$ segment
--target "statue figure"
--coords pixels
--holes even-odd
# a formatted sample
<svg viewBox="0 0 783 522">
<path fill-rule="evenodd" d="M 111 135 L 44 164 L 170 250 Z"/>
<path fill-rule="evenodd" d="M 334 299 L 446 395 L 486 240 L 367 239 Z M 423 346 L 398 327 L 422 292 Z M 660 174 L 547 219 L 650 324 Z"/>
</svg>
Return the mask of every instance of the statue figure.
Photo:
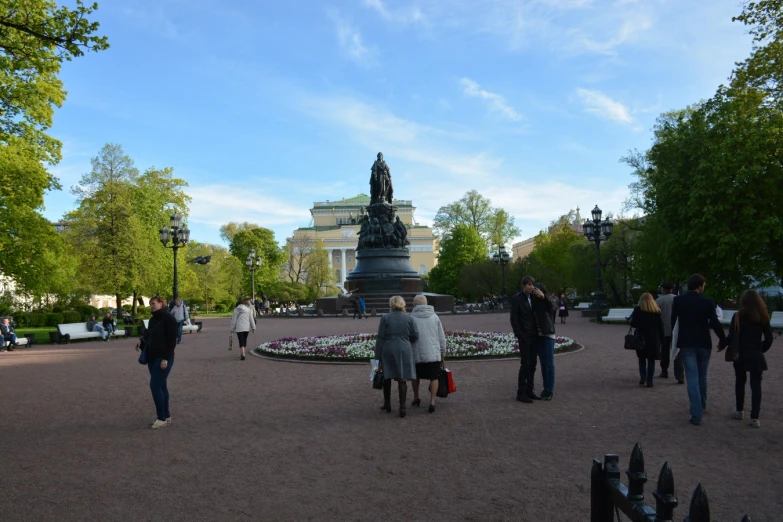
<svg viewBox="0 0 783 522">
<path fill-rule="evenodd" d="M 379 152 L 371 170 L 370 186 L 371 198 L 371 204 L 381 203 L 385 201 L 391 204 L 393 197 L 393 192 L 390 171 L 388 166 L 383 159 L 383 154 Z"/>
<path fill-rule="evenodd" d="M 407 229 L 400 219 L 398 215 L 394 224 L 394 228 L 395 234 L 398 238 L 398 243 L 401 248 L 411 243 L 407 239 Z"/>
<path fill-rule="evenodd" d="M 373 218 L 371 228 L 371 247 L 377 247 L 382 246 L 382 231 L 381 226 L 377 218 Z"/>
<path fill-rule="evenodd" d="M 359 234 L 358 244 L 357 249 L 366 248 L 370 239 L 370 224 L 368 220 L 364 219 L 361 223 Z"/>
</svg>

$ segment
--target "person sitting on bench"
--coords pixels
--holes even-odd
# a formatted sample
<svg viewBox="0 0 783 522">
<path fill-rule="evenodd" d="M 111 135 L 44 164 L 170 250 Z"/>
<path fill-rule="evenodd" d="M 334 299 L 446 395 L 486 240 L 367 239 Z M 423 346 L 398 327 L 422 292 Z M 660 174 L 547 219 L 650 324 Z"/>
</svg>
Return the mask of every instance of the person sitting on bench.
<svg viewBox="0 0 783 522">
<path fill-rule="evenodd" d="M 2 332 L 3 342 L 1 347 L 0 345 L 0 351 L 5 351 L 5 341 L 10 343 L 7 349 L 9 351 L 13 351 L 16 346 L 17 342 L 17 337 L 14 331 L 13 325 L 11 326 L 9 317 L 5 317 L 0 324 L 0 332 Z"/>
<path fill-rule="evenodd" d="M 106 331 L 102 325 L 102 324 L 98 323 L 95 315 L 90 315 L 90 321 L 87 322 L 87 330 L 91 332 L 98 332 L 101 336 L 104 341 L 108 340 L 107 339 Z"/>
</svg>

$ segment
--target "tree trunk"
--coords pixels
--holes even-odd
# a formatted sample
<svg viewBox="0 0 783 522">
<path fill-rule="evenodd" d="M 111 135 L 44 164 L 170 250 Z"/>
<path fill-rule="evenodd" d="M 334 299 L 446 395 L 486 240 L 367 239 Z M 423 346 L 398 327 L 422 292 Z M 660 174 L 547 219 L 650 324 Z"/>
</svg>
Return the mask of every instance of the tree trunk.
<svg viewBox="0 0 783 522">
<path fill-rule="evenodd" d="M 135 317 L 137 312 L 137 291 L 134 290 L 133 294 L 132 305 L 131 315 Z"/>
</svg>

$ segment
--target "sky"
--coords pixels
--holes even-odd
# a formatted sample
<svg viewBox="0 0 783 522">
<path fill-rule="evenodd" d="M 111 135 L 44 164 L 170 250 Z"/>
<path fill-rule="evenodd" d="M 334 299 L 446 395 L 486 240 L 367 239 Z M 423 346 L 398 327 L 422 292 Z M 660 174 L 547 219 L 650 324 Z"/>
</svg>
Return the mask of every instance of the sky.
<svg viewBox="0 0 783 522">
<path fill-rule="evenodd" d="M 224 223 L 247 221 L 271 229 L 282 245 L 296 228 L 310 224 L 312 203 L 369 193 L 370 167 L 380 151 L 391 170 L 396 198 L 414 201 L 417 223 L 430 225 L 438 209 L 474 189 L 511 214 L 522 232 L 516 241 L 534 236 L 556 218 L 579 206 L 584 217 L 595 206 L 618 215 L 634 178 L 620 158 L 633 149 L 648 150 L 656 118 L 665 111 L 680 109 L 713 95 L 752 47 L 745 27 L 730 19 L 741 12 L 740 0 L 372 0 L 264 2 L 231 0 L 103 0 L 94 16 L 112 48 L 64 63 L 61 77 L 69 96 L 56 112 L 51 134 L 63 142 L 63 160 L 51 170 L 64 189 L 46 194 L 44 215 L 55 222 L 76 205 L 70 190 L 90 168 L 90 161 L 105 143 L 119 143 L 140 169 L 170 167 L 187 182 L 191 201 L 188 223 L 193 241 L 221 244 L 219 229 Z"/>
</svg>

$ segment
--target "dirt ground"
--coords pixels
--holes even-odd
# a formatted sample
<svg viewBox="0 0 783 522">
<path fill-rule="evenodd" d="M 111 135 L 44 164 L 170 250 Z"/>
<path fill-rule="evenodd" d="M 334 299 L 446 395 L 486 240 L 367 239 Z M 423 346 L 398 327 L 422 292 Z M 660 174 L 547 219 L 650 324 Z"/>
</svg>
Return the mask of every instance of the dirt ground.
<svg viewBox="0 0 783 522">
<path fill-rule="evenodd" d="M 623 471 L 635 441 L 642 443 L 649 481 L 645 497 L 650 503 L 660 467 L 667 458 L 672 465 L 680 505 L 674 520 L 683 520 L 693 488 L 701 481 L 709 497 L 713 520 L 738 521 L 745 512 L 755 521 L 783 521 L 783 424 L 780 338 L 768 354 L 770 371 L 764 374 L 761 430 L 731 418 L 734 380 L 731 365 L 714 353 L 709 374 L 709 413 L 700 427 L 690 426 L 685 386 L 659 378 L 654 389 L 639 388 L 636 355 L 621 348 L 625 327 L 593 324 L 574 316 L 566 325 L 557 324 L 558 334 L 575 338 L 586 349 L 557 357 L 554 401 L 523 404 L 515 401 L 517 361 L 452 362 L 458 392 L 438 402 L 436 414 L 428 414 L 426 408 L 409 408 L 406 419 L 397 417 L 395 389 L 392 415 L 380 411 L 381 393 L 371 388 L 368 365 L 301 364 L 251 357 L 240 363 L 237 351 L 227 352 L 229 319 L 205 319 L 203 332 L 186 336 L 178 348 L 169 383 L 173 424 L 160 430 L 148 429 L 155 417 L 146 368 L 137 364 L 132 340 L 34 347 L 0 355 L 0 521 L 135 520 L 449 520 L 584 521 L 589 519 L 591 460 L 607 453 L 619 453 Z M 354 320 L 349 318 L 287 319 L 263 319 L 250 344 L 282 337 L 377 330 L 378 319 Z M 441 316 L 446 330 L 511 331 L 506 314 Z"/>
</svg>

